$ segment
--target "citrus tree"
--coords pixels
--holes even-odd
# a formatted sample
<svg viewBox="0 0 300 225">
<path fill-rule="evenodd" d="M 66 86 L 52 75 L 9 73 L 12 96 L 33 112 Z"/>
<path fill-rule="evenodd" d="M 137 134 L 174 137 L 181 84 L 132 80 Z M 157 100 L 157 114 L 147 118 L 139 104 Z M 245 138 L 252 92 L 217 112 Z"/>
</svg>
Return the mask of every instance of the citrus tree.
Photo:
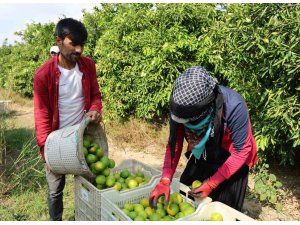
<svg viewBox="0 0 300 225">
<path fill-rule="evenodd" d="M 21 94 L 27 97 L 32 97 L 33 74 L 35 73 L 36 69 L 40 66 L 50 57 L 49 52 L 50 47 L 54 44 L 54 31 L 55 23 L 40 24 L 42 23 L 31 23 L 33 24 L 28 24 L 25 30 L 15 33 L 22 38 L 21 42 L 14 45 L 3 45 L 0 49 L 0 59 L 1 67 L 0 72 L 1 74 L 0 83 L 2 87 L 5 87 Z"/>
<path fill-rule="evenodd" d="M 294 164 L 295 154 L 299 154 L 300 137 L 299 72 L 299 41 L 300 6 L 288 4 L 116 4 L 101 4 L 90 13 L 85 12 L 82 19 L 88 30 L 89 35 L 84 54 L 94 59 L 97 64 L 97 71 L 107 118 L 127 118 L 131 116 L 150 120 L 158 119 L 162 121 L 167 118 L 169 107 L 169 98 L 176 78 L 189 67 L 195 65 L 203 66 L 215 76 L 219 82 L 236 90 L 245 98 L 249 109 L 255 136 L 258 145 L 261 162 L 271 156 L 285 164 Z M 18 33 L 24 42 L 11 45 L 3 44 L 0 50 L 0 85 L 18 92 L 26 96 L 32 96 L 32 79 L 35 71 L 49 56 L 49 47 L 53 45 L 54 23 L 43 24 L 32 23 L 23 31 Z"/>
</svg>

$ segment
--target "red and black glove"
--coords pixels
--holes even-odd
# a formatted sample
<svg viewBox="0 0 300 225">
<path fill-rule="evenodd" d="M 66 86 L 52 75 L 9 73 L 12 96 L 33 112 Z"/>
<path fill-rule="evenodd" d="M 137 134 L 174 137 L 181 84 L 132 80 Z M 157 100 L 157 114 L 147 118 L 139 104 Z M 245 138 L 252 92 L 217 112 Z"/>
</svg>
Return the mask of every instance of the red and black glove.
<svg viewBox="0 0 300 225">
<path fill-rule="evenodd" d="M 192 190 L 188 193 L 194 197 L 199 198 L 204 198 L 208 196 L 218 185 L 210 178 L 208 180 L 204 181 L 202 185 L 196 188 L 192 189 L 190 189 Z"/>
<path fill-rule="evenodd" d="M 158 199 L 162 196 L 164 196 L 164 201 L 165 205 L 167 205 L 169 200 L 170 190 L 170 184 L 171 182 L 169 178 L 165 177 L 164 176 L 152 191 L 149 197 L 149 199 L 150 207 L 155 208 L 157 207 L 157 203 Z"/>
</svg>

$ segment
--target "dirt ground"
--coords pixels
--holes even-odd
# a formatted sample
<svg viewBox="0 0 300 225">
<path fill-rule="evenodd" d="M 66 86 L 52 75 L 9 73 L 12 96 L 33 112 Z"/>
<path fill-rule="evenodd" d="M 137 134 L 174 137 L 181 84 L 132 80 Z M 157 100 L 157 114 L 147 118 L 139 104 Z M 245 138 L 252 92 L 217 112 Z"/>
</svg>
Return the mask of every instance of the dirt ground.
<svg viewBox="0 0 300 225">
<path fill-rule="evenodd" d="M 265 221 L 300 221 L 300 167 L 297 169 L 274 167 L 271 172 L 276 175 L 277 179 L 283 183 L 283 187 L 287 194 L 285 201 L 283 203 L 283 210 L 279 212 L 268 206 L 261 205 L 260 202 L 255 199 L 247 199 L 245 200 L 243 212 L 254 219 Z M 164 149 L 159 149 L 153 144 L 148 146 L 142 151 L 140 151 L 133 149 L 121 144 L 117 146 L 112 139 L 108 136 L 109 153 L 109 157 L 114 159 L 118 165 L 123 159 L 136 159 L 152 166 L 160 170 L 162 166 L 164 155 Z M 27 128 L 32 129 L 34 128 L 33 109 L 32 107 L 22 107 L 12 103 L 11 108 L 14 112 L 15 126 L 19 128 Z M 184 157 L 181 157 L 176 174 L 178 177 L 182 171 L 186 162 Z M 254 186 L 253 177 L 250 176 L 249 180 L 249 184 L 250 191 Z"/>
</svg>

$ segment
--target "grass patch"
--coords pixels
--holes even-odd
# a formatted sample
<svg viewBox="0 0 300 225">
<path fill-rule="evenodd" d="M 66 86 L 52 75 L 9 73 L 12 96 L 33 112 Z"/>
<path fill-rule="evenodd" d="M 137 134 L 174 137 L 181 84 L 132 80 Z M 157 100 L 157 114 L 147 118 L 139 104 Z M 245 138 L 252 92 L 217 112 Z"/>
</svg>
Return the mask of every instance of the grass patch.
<svg viewBox="0 0 300 225">
<path fill-rule="evenodd" d="M 7 152 L 12 151 L 20 151 L 23 147 L 24 143 L 28 142 L 27 141 L 32 139 L 35 135 L 34 130 L 32 129 L 21 128 L 18 128 L 14 129 L 9 129 L 5 131 L 4 136 L 5 134 L 6 144 Z"/>
<path fill-rule="evenodd" d="M 144 149 L 150 145 L 154 145 L 159 148 L 164 149 L 166 145 L 168 139 L 169 131 L 168 125 L 159 125 L 148 123 L 140 119 L 130 118 L 129 120 L 124 122 L 116 121 L 110 121 L 105 123 L 105 129 L 108 136 L 114 140 L 114 144 L 124 147 L 130 147 L 136 149 Z"/>
<path fill-rule="evenodd" d="M 24 144 L 19 155 L 15 160 L 13 164 L 9 166 L 5 172 L 6 175 L 5 182 L 0 182 L 0 196 L 1 202 L 6 206 L 1 208 L 3 215 L 0 219 L 3 220 L 11 220 L 11 219 L 19 221 L 27 220 L 34 221 L 49 220 L 47 204 L 47 184 L 45 176 L 44 165 L 41 159 L 38 148 L 35 143 L 35 139 L 31 139 Z M 73 176 L 67 176 L 67 180 L 64 192 L 64 209 L 65 207 L 63 218 L 65 220 L 74 220 L 75 216 L 74 211 L 74 180 Z"/>
<path fill-rule="evenodd" d="M 6 205 L 0 207 L 0 221 L 22 221 L 26 220 L 33 221 L 45 221 L 49 220 L 49 217 L 47 203 L 47 185 L 45 184 L 40 188 L 34 191 L 33 190 L 29 190 L 22 192 L 15 192 L 9 196 L 6 200 L 0 200 Z M 75 204 L 74 199 L 74 177 L 69 174 L 66 178 L 66 184 L 64 192 L 64 209 L 63 220 L 73 221 L 75 219 L 74 206 Z"/>
<path fill-rule="evenodd" d="M 0 221 L 14 221 L 15 219 L 14 214 L 11 209 L 8 208 L 4 206 L 0 205 Z"/>
<path fill-rule="evenodd" d="M 6 89 L 0 88 L 0 99 L 3 100 L 11 100 L 13 104 L 14 103 L 15 103 L 21 106 L 24 106 L 33 107 L 33 102 L 31 98 L 25 98 L 25 97 L 13 92 L 13 91 Z"/>
</svg>

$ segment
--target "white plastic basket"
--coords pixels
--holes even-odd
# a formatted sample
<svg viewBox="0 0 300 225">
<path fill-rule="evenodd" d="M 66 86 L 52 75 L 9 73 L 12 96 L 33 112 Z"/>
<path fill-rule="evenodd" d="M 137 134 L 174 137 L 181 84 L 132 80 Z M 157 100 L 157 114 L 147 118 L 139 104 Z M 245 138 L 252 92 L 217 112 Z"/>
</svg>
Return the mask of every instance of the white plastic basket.
<svg viewBox="0 0 300 225">
<path fill-rule="evenodd" d="M 82 122 L 76 125 L 57 130 L 49 134 L 46 141 L 44 150 L 45 158 L 47 164 L 54 173 L 61 174 L 68 174 L 81 175 L 91 177 L 95 176 L 90 170 L 86 162 L 83 151 L 83 135 L 86 134 L 90 135 L 93 141 L 98 144 L 104 151 L 106 156 L 108 153 L 108 145 L 106 135 L 104 130 L 100 124 L 90 123 L 90 118 L 85 118 Z"/>
<path fill-rule="evenodd" d="M 151 184 L 143 186 L 137 190 L 133 189 L 125 193 L 121 192 L 117 192 L 116 190 L 111 190 L 102 194 L 101 202 L 102 200 L 101 209 L 101 221 L 132 221 L 121 209 L 127 203 L 137 204 L 142 198 L 148 198 L 151 192 L 160 180 L 160 177 L 154 180 Z M 183 201 L 191 203 L 196 209 L 200 209 L 206 204 L 212 201 L 209 197 L 202 199 L 198 199 L 194 201 L 188 197 L 188 192 L 190 188 L 183 184 L 175 177 L 172 181 L 170 188 L 171 188 L 171 193 L 178 192 L 183 195 Z M 183 221 L 185 217 L 182 217 Z"/>
<path fill-rule="evenodd" d="M 102 204 L 101 199 L 101 195 L 107 191 L 114 190 L 114 187 L 101 190 L 98 189 L 91 183 L 95 180 L 91 178 L 85 178 L 81 176 L 75 176 L 75 221 L 97 221 L 101 220 L 101 206 Z M 124 160 L 117 166 L 111 170 L 112 174 L 119 172 L 124 169 L 128 169 L 129 173 L 135 173 L 139 171 L 143 172 L 146 177 L 150 177 L 149 185 L 157 178 L 161 177 L 161 172 L 158 170 L 146 164 L 141 162 L 134 159 L 127 159 L 129 160 Z M 126 193 L 130 191 L 130 188 L 121 192 Z M 137 190 L 144 186 L 133 189 Z"/>
<path fill-rule="evenodd" d="M 211 216 L 213 212 L 219 212 L 223 217 L 223 221 L 253 221 L 255 220 L 246 215 L 228 206 L 227 205 L 217 201 L 215 201 L 207 204 L 200 208 L 196 210 L 195 214 L 190 215 L 183 219 L 184 218 L 179 219 L 179 220 L 200 221 L 209 221 Z"/>
</svg>

